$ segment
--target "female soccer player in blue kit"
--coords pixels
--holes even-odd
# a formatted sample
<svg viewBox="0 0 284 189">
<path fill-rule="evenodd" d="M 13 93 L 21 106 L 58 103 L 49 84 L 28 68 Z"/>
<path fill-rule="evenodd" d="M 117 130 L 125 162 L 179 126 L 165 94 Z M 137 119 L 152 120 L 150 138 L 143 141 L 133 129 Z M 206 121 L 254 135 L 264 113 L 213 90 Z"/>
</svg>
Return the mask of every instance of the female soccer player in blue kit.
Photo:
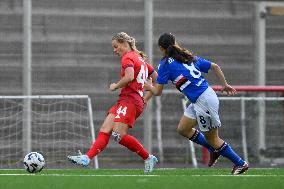
<svg viewBox="0 0 284 189">
<path fill-rule="evenodd" d="M 146 83 L 144 87 L 155 95 L 161 95 L 164 86 L 170 80 L 182 94 L 183 93 L 192 103 L 188 106 L 180 120 L 177 130 L 178 133 L 194 142 L 207 148 L 210 153 L 210 160 L 208 166 L 213 166 L 219 157 L 221 155 L 231 160 L 234 164 L 231 174 L 242 174 L 249 168 L 248 164 L 234 152 L 232 148 L 223 140 L 218 135 L 218 129 L 221 125 L 220 119 L 218 113 L 219 105 L 219 101 L 216 94 L 202 75 L 202 72 L 207 73 L 210 69 L 218 76 L 223 86 L 222 90 L 227 92 L 228 95 L 234 95 L 237 91 L 227 83 L 223 73 L 218 65 L 202 58 L 197 56 L 193 56 L 190 51 L 180 46 L 176 43 L 175 36 L 169 33 L 162 34 L 157 42 L 162 53 L 163 57 L 158 67 L 158 77 L 155 85 L 153 87 L 151 80 Z M 204 132 L 204 135 L 196 129 L 194 127 L 198 125 L 200 131 Z"/>
</svg>

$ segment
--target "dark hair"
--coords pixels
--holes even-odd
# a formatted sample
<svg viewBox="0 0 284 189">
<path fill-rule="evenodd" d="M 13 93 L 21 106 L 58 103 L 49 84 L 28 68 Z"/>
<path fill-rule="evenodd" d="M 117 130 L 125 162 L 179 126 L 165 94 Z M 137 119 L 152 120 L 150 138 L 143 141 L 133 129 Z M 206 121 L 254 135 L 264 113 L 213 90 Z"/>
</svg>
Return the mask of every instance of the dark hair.
<svg viewBox="0 0 284 189">
<path fill-rule="evenodd" d="M 169 33 L 165 33 L 160 36 L 158 41 L 158 45 L 166 50 L 166 56 L 162 58 L 166 58 L 166 60 L 170 57 L 171 57 L 179 62 L 188 64 L 196 61 L 195 60 L 195 59 L 192 52 L 182 47 L 178 44 L 176 42 L 175 37 L 173 34 Z"/>
<path fill-rule="evenodd" d="M 139 51 L 136 46 L 136 42 L 135 38 L 128 35 L 128 34 L 124 32 L 120 32 L 116 34 L 112 37 L 112 40 L 116 40 L 120 43 L 122 43 L 126 41 L 129 45 L 131 49 L 131 50 L 135 51 L 140 54 L 140 55 L 143 59 L 147 59 L 147 58 L 146 54 L 142 51 Z"/>
</svg>

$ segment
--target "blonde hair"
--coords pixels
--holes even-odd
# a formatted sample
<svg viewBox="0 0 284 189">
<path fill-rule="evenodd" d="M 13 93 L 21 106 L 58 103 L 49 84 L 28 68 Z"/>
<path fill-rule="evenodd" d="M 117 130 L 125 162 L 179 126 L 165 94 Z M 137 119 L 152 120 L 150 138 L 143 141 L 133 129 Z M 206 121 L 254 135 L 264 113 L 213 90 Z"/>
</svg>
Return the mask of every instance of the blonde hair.
<svg viewBox="0 0 284 189">
<path fill-rule="evenodd" d="M 112 37 L 112 40 L 115 40 L 119 42 L 120 43 L 127 42 L 129 45 L 131 49 L 131 50 L 135 51 L 140 54 L 142 58 L 146 59 L 147 57 L 145 53 L 143 51 L 139 51 L 136 46 L 136 42 L 135 38 L 132 37 L 127 34 L 127 33 L 124 32 L 120 32 L 116 34 Z"/>
</svg>

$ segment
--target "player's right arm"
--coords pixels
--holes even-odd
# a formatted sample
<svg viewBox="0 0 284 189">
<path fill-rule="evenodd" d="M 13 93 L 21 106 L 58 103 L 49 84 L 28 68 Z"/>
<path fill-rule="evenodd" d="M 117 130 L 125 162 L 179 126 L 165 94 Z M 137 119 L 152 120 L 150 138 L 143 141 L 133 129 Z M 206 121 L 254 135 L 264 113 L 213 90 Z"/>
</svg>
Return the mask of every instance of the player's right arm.
<svg viewBox="0 0 284 189">
<path fill-rule="evenodd" d="M 164 86 L 164 84 L 167 84 L 170 76 L 170 74 L 169 70 L 168 65 L 165 61 L 166 60 L 161 60 L 159 66 L 158 65 L 158 70 L 157 83 L 156 81 L 153 85 L 152 78 L 150 78 L 146 81 L 144 86 L 146 90 L 149 90 L 152 94 L 156 96 L 160 96 L 162 93 Z"/>
<path fill-rule="evenodd" d="M 150 91 L 147 91 L 147 92 L 144 97 L 144 103 L 147 104 L 147 103 L 151 98 L 153 95 L 154 94 Z M 152 85 L 156 83 L 156 80 L 158 75 L 156 71 L 152 71 L 154 72 L 148 77 L 152 79 Z M 146 80 L 145 82 L 147 82 Z"/>
<path fill-rule="evenodd" d="M 145 83 L 144 88 L 145 86 L 145 89 L 150 91 L 153 95 L 158 96 L 160 96 L 162 93 L 164 85 L 162 84 L 155 83 L 153 86 L 152 79 L 153 78 L 149 78 Z"/>
</svg>

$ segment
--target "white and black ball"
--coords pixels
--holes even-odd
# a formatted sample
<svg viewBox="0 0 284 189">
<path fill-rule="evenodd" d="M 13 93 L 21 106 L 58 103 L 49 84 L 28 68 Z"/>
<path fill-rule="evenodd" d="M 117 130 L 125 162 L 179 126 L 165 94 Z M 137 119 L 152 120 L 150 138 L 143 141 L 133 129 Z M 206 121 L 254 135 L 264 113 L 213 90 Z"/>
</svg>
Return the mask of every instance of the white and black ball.
<svg viewBox="0 0 284 189">
<path fill-rule="evenodd" d="M 24 168 L 30 173 L 37 173 L 41 171 L 44 167 L 45 165 L 45 161 L 43 155 L 37 152 L 32 152 L 28 153 L 25 157 L 23 162 L 24 164 Z"/>
</svg>

